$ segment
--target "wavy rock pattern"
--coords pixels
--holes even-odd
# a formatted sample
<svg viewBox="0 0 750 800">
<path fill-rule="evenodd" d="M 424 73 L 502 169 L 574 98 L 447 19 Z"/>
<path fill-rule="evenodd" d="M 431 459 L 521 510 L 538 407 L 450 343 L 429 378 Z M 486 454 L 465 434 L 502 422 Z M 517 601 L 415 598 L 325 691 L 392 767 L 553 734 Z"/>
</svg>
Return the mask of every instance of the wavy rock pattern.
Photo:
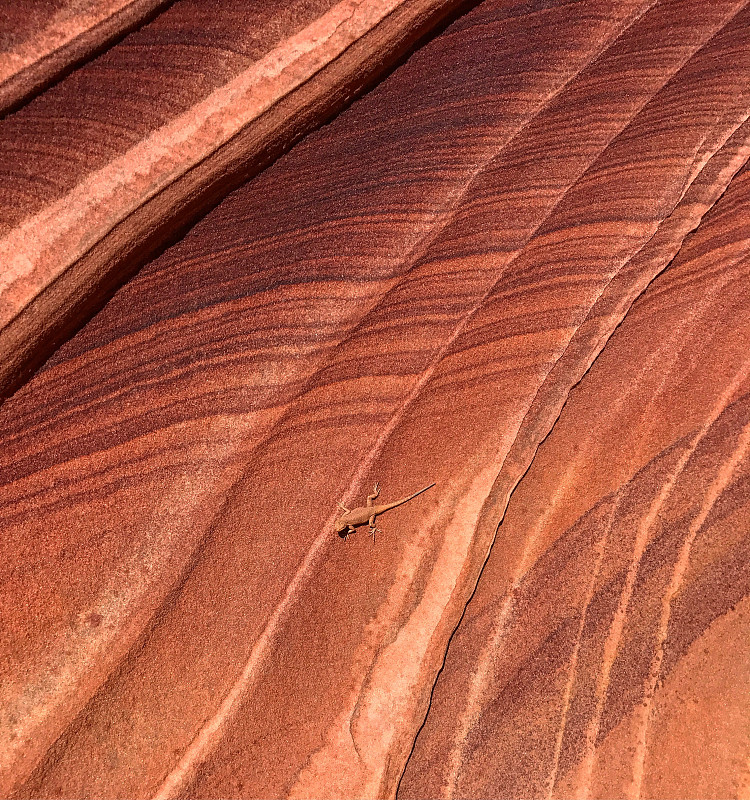
<svg viewBox="0 0 750 800">
<path fill-rule="evenodd" d="M 484 1 L 423 47 L 372 92 L 229 196 L 178 242 L 141 270 L 0 411 L 0 548 L 0 794 L 15 797 L 609 797 L 741 796 L 750 785 L 746 723 L 750 662 L 747 648 L 750 329 L 748 273 L 750 6 L 739 0 L 638 0 L 525 3 Z M 332 532 L 338 503 L 358 504 L 377 480 L 387 501 L 436 481 L 436 489 L 384 516 L 376 544 L 360 533 L 345 544 Z M 154 36 L 166 13 L 138 33 Z"/>
<path fill-rule="evenodd" d="M 477 590 L 458 629 L 401 786 L 401 796 L 481 796 L 490 791 L 513 796 L 737 796 L 747 771 L 737 768 L 748 752 L 745 731 L 732 727 L 715 695 L 739 691 L 743 711 L 747 681 L 743 608 L 750 578 L 746 567 L 749 446 L 748 275 L 747 203 L 750 198 L 750 172 L 744 169 L 666 271 L 640 297 L 569 400 L 514 494 Z M 726 726 L 720 745 L 700 741 L 713 726 Z M 458 741 L 455 718 L 472 714 L 470 730 Z M 732 649 L 737 669 L 721 667 L 724 649 Z M 693 732 L 676 723 L 687 716 L 705 730 Z M 703 666 L 693 672 L 683 662 L 697 659 Z M 697 760 L 688 764 L 684 752 L 693 752 Z M 680 770 L 670 762 L 679 751 Z"/>
<path fill-rule="evenodd" d="M 4 50 L 0 57 L 0 116 L 15 110 L 35 95 L 91 56 L 131 30 L 142 24 L 169 4 L 171 0 L 53 0 L 31 0 L 19 4 L 7 3 L 0 10 L 0 28 L 3 33 Z"/>
<path fill-rule="evenodd" d="M 340 109 L 409 50 L 428 31 L 464 0 L 303 0 L 246 5 L 181 0 L 152 22 L 0 124 L 0 172 L 4 177 L 0 218 L 0 257 L 4 266 L 0 281 L 0 400 L 9 394 L 145 262 L 241 182 L 262 169 L 302 135 Z M 135 16 L 135 3 L 125 10 Z"/>
</svg>

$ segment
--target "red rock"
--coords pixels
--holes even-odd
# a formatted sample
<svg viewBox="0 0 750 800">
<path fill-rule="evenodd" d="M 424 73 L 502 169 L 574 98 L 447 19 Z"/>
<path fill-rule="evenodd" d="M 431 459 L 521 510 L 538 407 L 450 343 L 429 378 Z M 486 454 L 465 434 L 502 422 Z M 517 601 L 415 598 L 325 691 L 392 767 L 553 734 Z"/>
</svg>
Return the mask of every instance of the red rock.
<svg viewBox="0 0 750 800">
<path fill-rule="evenodd" d="M 732 611 L 750 589 L 746 567 L 750 366 L 748 362 L 748 242 L 743 233 L 750 194 L 750 172 L 744 169 L 667 270 L 645 290 L 576 389 L 514 493 L 478 587 L 454 639 L 401 785 L 400 797 L 484 795 L 489 791 L 511 796 L 674 797 L 734 795 L 747 774 L 740 765 L 748 747 L 737 720 L 745 711 L 749 673 L 744 665 L 747 617 Z M 736 694 L 737 713 L 716 707 L 720 691 Z M 727 646 L 735 650 L 734 666 L 722 662 Z M 688 669 L 698 658 L 703 664 L 699 674 Z M 721 740 L 707 741 L 706 726 Z M 687 753 L 699 763 L 684 764 Z M 688 717 L 690 727 L 674 725 Z"/>
<path fill-rule="evenodd" d="M 181 0 L 156 19 L 0 123 L 0 170 L 5 177 L 0 215 L 0 258 L 5 266 L 0 281 L 0 400 L 12 392 L 135 271 L 240 183 L 261 170 L 300 137 L 332 116 L 408 51 L 428 31 L 463 2 L 431 0 L 302 0 L 257 4 L 249 8 L 228 1 L 207 3 Z"/>
<path fill-rule="evenodd" d="M 5 51 L 0 55 L 0 116 L 14 110 L 97 51 L 141 24 L 169 4 L 170 0 L 95 0 L 83 3 L 66 0 L 28 0 L 22 3 L 6 3 L 0 11 L 0 27 L 3 31 Z"/>
<path fill-rule="evenodd" d="M 587 2 L 540 8 L 485 1 L 419 51 L 374 91 L 225 200 L 182 240 L 140 271 L 0 412 L 3 544 L 0 599 L 7 625 L 1 639 L 3 791 L 18 797 L 169 797 L 572 796 L 588 787 L 593 796 L 702 794 L 710 787 L 697 769 L 669 772 L 680 752 L 715 760 L 718 787 L 741 783 L 747 658 L 735 669 L 721 648 L 745 631 L 748 408 L 747 157 L 748 9 L 740 1 Z M 359 504 L 377 479 L 385 501 L 437 481 L 430 492 L 384 516 L 376 545 L 361 533 L 345 544 L 333 532 L 338 502 Z M 725 690 L 741 707 L 724 713 L 713 705 Z M 712 726 L 723 726 L 729 756 L 711 742 Z"/>
</svg>

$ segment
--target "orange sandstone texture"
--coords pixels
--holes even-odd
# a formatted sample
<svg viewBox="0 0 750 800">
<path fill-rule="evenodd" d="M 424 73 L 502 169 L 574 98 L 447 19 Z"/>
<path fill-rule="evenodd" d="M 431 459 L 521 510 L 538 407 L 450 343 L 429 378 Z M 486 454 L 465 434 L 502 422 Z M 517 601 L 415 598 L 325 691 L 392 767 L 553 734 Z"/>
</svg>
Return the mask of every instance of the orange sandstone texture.
<svg viewBox="0 0 750 800">
<path fill-rule="evenodd" d="M 180 0 L 158 17 L 0 123 L 0 173 L 4 176 L 0 196 L 0 398 L 7 396 L 149 258 L 240 183 L 263 168 L 301 136 L 330 117 L 396 61 L 463 0 L 299 0 L 245 4 Z M 73 24 L 61 11 L 50 24 L 61 35 Z M 23 62 L 25 50 L 20 42 L 14 55 Z"/>
<path fill-rule="evenodd" d="M 1 410 L 0 603 L 7 624 L 0 634 L 0 792 L 17 797 L 292 797 L 663 796 L 738 793 L 747 782 L 746 652 L 733 665 L 724 649 L 746 633 L 748 452 L 750 441 L 747 217 L 750 135 L 745 89 L 750 75 L 750 7 L 737 0 L 588 1 L 543 4 L 483 2 L 427 45 L 366 97 L 225 200 L 180 242 L 142 270 Z M 360 534 L 345 544 L 332 533 L 338 502 L 360 504 L 377 479 L 387 500 L 437 481 L 435 489 L 384 516 L 376 545 Z M 675 768 L 682 756 L 713 758 L 713 775 Z M 740 708 L 716 709 L 722 696 L 736 698 Z"/>
<path fill-rule="evenodd" d="M 0 55 L 0 116 L 14 110 L 93 53 L 144 22 L 174 0 L 48 0 L 26 0 L 21 3 L 6 2 L 0 9 L 0 29 L 3 35 L 3 51 Z"/>
<path fill-rule="evenodd" d="M 750 394 L 750 247 L 747 236 L 750 172 L 743 169 L 669 268 L 645 290 L 576 389 L 513 495 L 479 585 L 453 641 L 400 788 L 400 797 L 439 796 L 668 797 L 738 797 L 747 779 L 748 734 L 744 719 L 750 677 L 747 662 L 750 525 Z"/>
</svg>

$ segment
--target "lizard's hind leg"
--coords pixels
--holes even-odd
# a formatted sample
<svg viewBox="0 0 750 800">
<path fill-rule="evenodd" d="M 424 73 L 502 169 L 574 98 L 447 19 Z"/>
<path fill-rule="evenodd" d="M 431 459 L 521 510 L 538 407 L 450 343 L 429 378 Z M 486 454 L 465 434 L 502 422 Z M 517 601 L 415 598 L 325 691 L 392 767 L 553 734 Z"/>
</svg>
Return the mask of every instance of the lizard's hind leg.
<svg viewBox="0 0 750 800">
<path fill-rule="evenodd" d="M 374 514 L 369 520 L 369 531 L 373 538 L 373 542 L 375 542 L 375 536 L 377 532 L 383 532 L 378 528 L 376 527 L 375 518 Z"/>
</svg>

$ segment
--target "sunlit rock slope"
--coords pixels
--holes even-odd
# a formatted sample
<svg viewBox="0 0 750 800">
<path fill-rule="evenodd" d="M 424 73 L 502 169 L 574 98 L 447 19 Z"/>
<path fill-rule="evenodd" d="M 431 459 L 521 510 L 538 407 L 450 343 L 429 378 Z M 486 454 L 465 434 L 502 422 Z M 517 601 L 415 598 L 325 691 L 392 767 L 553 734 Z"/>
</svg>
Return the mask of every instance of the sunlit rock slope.
<svg viewBox="0 0 750 800">
<path fill-rule="evenodd" d="M 0 121 L 0 261 L 0 400 L 9 395 L 135 271 L 240 183 L 260 171 L 308 131 L 326 121 L 408 53 L 429 32 L 466 3 L 462 0 L 300 0 L 251 3 L 193 0 L 88 0 L 34 0 L 26 11 L 0 7 L 0 32 L 9 51 L 0 57 L 0 113 L 18 101 L 27 103 Z M 113 47 L 37 96 L 40 85 L 54 80 L 105 45 L 110 36 L 124 35 L 132 27 L 138 28 Z M 21 83 L 26 87 L 22 97 L 15 94 Z M 34 20 L 47 25 L 34 32 Z M 165 5 L 169 9 L 145 23 Z"/>
<path fill-rule="evenodd" d="M 750 793 L 750 566 L 750 121 L 750 5 L 738 0 L 588 0 L 542 3 L 487 0 L 457 15 L 371 92 L 224 199 L 180 240 L 148 263 L 0 409 L 0 795 L 14 798 L 503 797 L 747 797 Z M 378 518 L 378 538 L 336 536 L 337 505 L 360 506 L 378 481 L 386 503 L 434 482 L 436 488 Z M 137 49 L 130 54 L 146 79 L 159 82 L 166 67 Z M 17 113 L 31 112 L 93 61 Z M 45 168 L 31 156 L 23 167 L 42 186 Z M 105 69 L 90 79 L 103 98 L 111 84 Z M 20 178 L 6 169 L 6 191 L 24 193 Z"/>
</svg>

